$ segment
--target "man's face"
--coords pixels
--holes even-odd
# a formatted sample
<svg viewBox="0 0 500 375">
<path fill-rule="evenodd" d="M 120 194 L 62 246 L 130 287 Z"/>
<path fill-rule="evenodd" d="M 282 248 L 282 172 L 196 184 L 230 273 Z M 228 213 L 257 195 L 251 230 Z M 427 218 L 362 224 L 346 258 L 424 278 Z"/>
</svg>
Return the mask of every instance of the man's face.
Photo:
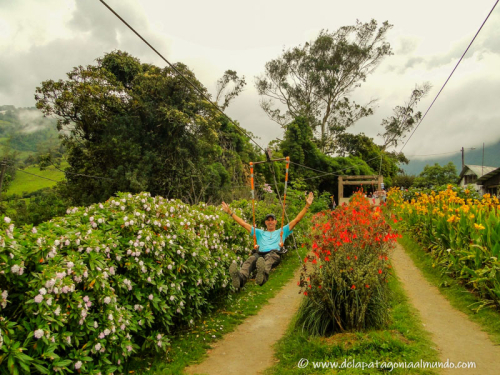
<svg viewBox="0 0 500 375">
<path fill-rule="evenodd" d="M 265 220 L 265 224 L 267 228 L 268 231 L 272 231 L 275 230 L 277 221 L 274 218 L 270 217 L 269 218 Z"/>
</svg>

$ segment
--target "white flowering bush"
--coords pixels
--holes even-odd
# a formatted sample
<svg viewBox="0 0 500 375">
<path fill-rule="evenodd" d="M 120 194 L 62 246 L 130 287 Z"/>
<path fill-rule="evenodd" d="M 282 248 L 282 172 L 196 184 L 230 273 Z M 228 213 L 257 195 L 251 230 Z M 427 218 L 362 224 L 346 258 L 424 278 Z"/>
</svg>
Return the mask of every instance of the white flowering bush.
<svg viewBox="0 0 500 375">
<path fill-rule="evenodd" d="M 241 262 L 244 252 L 252 246 L 248 233 L 233 221 L 224 222 L 225 215 L 220 208 L 206 205 L 188 206 L 179 201 L 168 200 L 143 193 L 134 196 L 122 193 L 104 203 L 84 208 L 71 208 L 64 217 L 54 219 L 37 227 L 27 226 L 16 228 L 6 216 L 0 225 L 0 373 L 69 373 L 108 374 L 122 371 L 123 365 L 132 354 L 140 350 L 166 351 L 169 345 L 169 337 L 175 326 L 192 324 L 215 299 L 223 297 L 231 291 L 228 270 L 231 261 Z"/>
</svg>

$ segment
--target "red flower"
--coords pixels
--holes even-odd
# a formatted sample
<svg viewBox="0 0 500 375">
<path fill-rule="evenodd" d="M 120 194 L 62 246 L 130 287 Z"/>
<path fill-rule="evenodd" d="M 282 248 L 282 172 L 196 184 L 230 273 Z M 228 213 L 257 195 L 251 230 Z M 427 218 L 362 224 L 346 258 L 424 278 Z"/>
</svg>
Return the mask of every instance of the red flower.
<svg viewBox="0 0 500 375">
<path fill-rule="evenodd" d="M 308 296 L 306 295 L 308 294 L 307 291 L 304 291 L 304 295 Z"/>
<path fill-rule="evenodd" d="M 321 289 L 321 285 L 319 285 L 318 288 Z"/>
<path fill-rule="evenodd" d="M 369 288 L 369 285 L 367 284 L 364 286 L 367 288 Z"/>
<path fill-rule="evenodd" d="M 329 257 L 325 257 L 325 261 L 329 262 L 330 261 Z"/>
<path fill-rule="evenodd" d="M 380 268 L 378 271 L 379 274 L 382 274 L 382 270 Z"/>
<path fill-rule="evenodd" d="M 354 285 L 352 285 L 351 288 L 353 290 L 357 287 Z"/>
<path fill-rule="evenodd" d="M 318 264 L 317 263 L 316 259 L 313 259 L 312 263 L 314 264 Z"/>
</svg>

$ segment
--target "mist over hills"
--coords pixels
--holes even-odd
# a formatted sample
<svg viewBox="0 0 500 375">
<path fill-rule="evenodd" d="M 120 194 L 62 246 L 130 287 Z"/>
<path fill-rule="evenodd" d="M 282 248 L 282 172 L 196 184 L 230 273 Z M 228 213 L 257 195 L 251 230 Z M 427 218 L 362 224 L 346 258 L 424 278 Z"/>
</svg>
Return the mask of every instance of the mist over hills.
<svg viewBox="0 0 500 375">
<path fill-rule="evenodd" d="M 407 165 L 400 165 L 407 175 L 417 175 L 421 173 L 426 165 L 434 165 L 436 162 L 442 166 L 447 164 L 451 161 L 455 164 L 458 175 L 462 168 L 462 158 L 460 150 L 461 146 L 459 146 L 455 154 L 449 154 L 440 156 L 438 155 L 427 158 L 414 158 L 408 157 L 412 161 Z M 500 167 L 500 140 L 497 140 L 496 143 L 485 145 L 484 150 L 484 166 L 496 167 Z M 465 164 L 476 165 L 483 165 L 483 149 L 482 145 L 476 146 L 474 150 L 467 149 L 467 145 L 464 145 L 465 151 Z M 436 154 L 440 154 L 440 150 L 436 150 Z"/>
</svg>

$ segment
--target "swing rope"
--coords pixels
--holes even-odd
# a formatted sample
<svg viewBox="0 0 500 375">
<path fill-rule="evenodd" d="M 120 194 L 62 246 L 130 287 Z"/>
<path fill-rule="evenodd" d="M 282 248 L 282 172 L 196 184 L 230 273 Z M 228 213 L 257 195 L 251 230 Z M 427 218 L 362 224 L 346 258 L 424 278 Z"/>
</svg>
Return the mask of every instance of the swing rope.
<svg viewBox="0 0 500 375">
<path fill-rule="evenodd" d="M 251 187 L 252 204 L 253 222 L 253 232 L 254 246 L 254 250 L 258 251 L 259 250 L 259 246 L 257 245 L 256 234 L 255 213 L 255 203 L 254 182 L 254 171 L 253 173 L 254 167 L 254 163 L 250 161 L 250 167 Z"/>
<path fill-rule="evenodd" d="M 288 176 L 290 161 L 290 159 L 287 155 L 286 160 L 286 170 L 285 181 L 284 194 L 282 208 L 282 219 L 281 223 L 280 244 L 280 251 L 283 251 L 284 246 L 283 239 L 283 232 L 285 215 L 286 197 L 287 190 Z"/>
</svg>

